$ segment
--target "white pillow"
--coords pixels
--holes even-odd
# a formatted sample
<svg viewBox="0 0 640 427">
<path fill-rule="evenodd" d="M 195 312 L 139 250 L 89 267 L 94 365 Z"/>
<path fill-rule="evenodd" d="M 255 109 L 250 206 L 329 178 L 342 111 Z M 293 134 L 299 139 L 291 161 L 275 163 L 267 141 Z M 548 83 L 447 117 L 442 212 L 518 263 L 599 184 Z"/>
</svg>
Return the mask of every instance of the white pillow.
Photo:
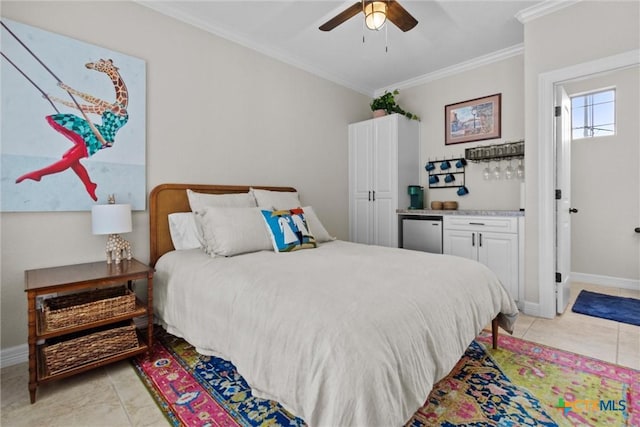
<svg viewBox="0 0 640 427">
<path fill-rule="evenodd" d="M 199 193 L 189 189 L 186 190 L 192 212 L 197 212 L 206 206 L 225 207 L 234 207 L 238 208 L 257 207 L 254 196 L 250 193 L 224 194 L 213 194 Z"/>
<path fill-rule="evenodd" d="M 317 243 L 320 243 L 335 240 L 336 238 L 331 236 L 320 221 L 316 214 L 311 206 L 308 206 L 303 208 L 305 218 L 309 226 L 309 230 L 314 237 Z"/>
<path fill-rule="evenodd" d="M 179 213 L 173 213 L 168 215 L 169 227 L 170 235 L 175 249 L 180 250 L 200 248 L 203 246 L 203 242 L 200 230 L 196 222 L 195 215 L 191 212 L 183 212 Z"/>
<path fill-rule="evenodd" d="M 258 207 L 270 210 L 287 210 L 301 207 L 298 192 L 275 191 L 269 190 L 264 190 L 251 188 L 250 191 L 255 198 Z"/>
<path fill-rule="evenodd" d="M 208 206 L 198 211 L 197 218 L 200 223 L 203 234 L 205 252 L 212 256 L 218 255 L 229 256 L 264 250 L 273 250 L 270 236 L 265 227 L 260 208 L 246 208 L 214 207 Z"/>
</svg>

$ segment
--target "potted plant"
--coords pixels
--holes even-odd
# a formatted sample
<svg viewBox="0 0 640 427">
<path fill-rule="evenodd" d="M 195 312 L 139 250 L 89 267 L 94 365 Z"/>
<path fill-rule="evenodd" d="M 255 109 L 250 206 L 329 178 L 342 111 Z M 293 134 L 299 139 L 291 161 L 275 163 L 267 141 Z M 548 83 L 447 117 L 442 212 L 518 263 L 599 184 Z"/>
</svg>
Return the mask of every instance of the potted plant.
<svg viewBox="0 0 640 427">
<path fill-rule="evenodd" d="M 398 113 L 403 115 L 410 119 L 417 120 L 421 120 L 418 116 L 402 109 L 395 101 L 395 95 L 399 95 L 399 91 L 397 89 L 392 92 L 385 91 L 383 95 L 373 99 L 370 105 L 371 109 L 374 113 L 374 117 L 379 117 L 388 114 Z"/>
</svg>

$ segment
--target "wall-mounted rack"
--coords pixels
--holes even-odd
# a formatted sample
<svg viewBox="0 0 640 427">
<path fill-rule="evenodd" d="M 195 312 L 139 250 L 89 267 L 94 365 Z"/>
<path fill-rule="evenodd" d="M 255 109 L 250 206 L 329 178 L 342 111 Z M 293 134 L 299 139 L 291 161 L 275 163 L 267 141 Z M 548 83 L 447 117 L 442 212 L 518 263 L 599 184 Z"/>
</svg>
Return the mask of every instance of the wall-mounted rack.
<svg viewBox="0 0 640 427">
<path fill-rule="evenodd" d="M 466 159 L 462 158 L 451 158 L 449 159 L 443 159 L 429 160 L 425 166 L 425 170 L 429 173 L 428 182 L 430 189 L 443 188 L 452 188 L 465 186 L 465 173 Z"/>
<path fill-rule="evenodd" d="M 465 159 L 474 162 L 485 161 L 499 159 L 520 158 L 524 158 L 524 140 L 518 141 L 477 147 L 473 148 L 465 149 Z"/>
</svg>

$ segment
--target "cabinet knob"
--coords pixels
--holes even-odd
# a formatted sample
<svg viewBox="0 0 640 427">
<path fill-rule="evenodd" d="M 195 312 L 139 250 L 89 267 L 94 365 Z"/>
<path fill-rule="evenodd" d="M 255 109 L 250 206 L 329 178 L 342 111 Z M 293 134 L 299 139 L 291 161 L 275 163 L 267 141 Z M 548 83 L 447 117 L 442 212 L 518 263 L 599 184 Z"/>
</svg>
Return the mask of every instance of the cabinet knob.
<svg viewBox="0 0 640 427">
<path fill-rule="evenodd" d="M 636 232 L 634 233 L 640 233 L 640 227 L 636 227 L 634 231 Z"/>
<path fill-rule="evenodd" d="M 578 209 L 574 208 L 570 208 L 569 211 L 569 213 L 578 213 Z"/>
</svg>

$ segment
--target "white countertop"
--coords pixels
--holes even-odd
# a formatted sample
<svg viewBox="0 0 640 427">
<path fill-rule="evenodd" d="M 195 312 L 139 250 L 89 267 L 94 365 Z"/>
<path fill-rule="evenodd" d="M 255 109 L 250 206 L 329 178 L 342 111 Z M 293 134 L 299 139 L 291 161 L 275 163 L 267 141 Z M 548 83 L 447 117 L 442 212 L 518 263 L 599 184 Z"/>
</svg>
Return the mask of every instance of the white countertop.
<svg viewBox="0 0 640 427">
<path fill-rule="evenodd" d="M 427 215 L 431 216 L 436 215 L 442 216 L 447 215 L 458 215 L 481 216 L 500 216 L 517 217 L 526 215 L 524 211 L 516 210 L 444 210 L 422 209 L 397 209 L 396 213 L 400 215 L 410 215 L 423 216 Z"/>
</svg>

